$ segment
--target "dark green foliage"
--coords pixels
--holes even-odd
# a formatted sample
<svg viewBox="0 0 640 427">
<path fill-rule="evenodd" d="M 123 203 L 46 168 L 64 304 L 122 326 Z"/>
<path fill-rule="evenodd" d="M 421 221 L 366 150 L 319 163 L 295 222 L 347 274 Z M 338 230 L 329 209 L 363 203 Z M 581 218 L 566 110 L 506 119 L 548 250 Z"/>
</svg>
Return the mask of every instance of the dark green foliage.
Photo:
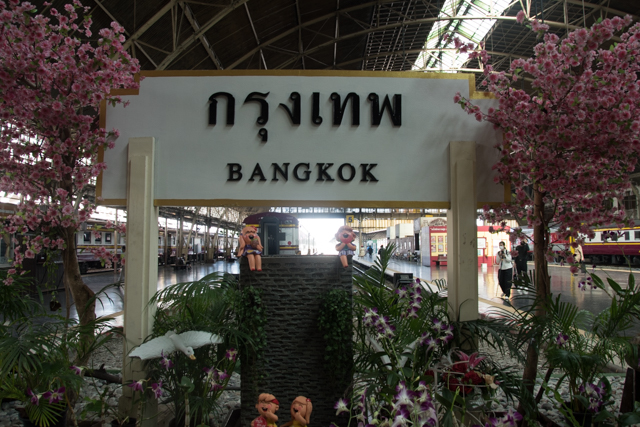
<svg viewBox="0 0 640 427">
<path fill-rule="evenodd" d="M 23 276 L 14 276 L 14 281 L 11 285 L 7 286 L 2 283 L 7 277 L 7 270 L 0 270 L 0 319 L 4 322 L 11 322 L 43 314 L 42 303 L 28 295 L 30 279 Z M 40 301 L 42 301 L 41 294 L 40 295 Z"/>
<path fill-rule="evenodd" d="M 179 331 L 196 330 L 204 330 L 220 334 L 229 333 L 233 334 L 233 328 L 229 328 L 233 321 L 232 306 L 226 295 L 235 287 L 233 276 L 220 274 L 216 272 L 194 282 L 179 283 L 169 286 L 155 294 L 149 302 L 149 306 L 159 305 L 155 315 L 153 335 L 158 336 L 164 335 L 169 330 Z"/>
<path fill-rule="evenodd" d="M 358 292 L 354 296 L 354 334 L 355 372 L 358 381 L 369 386 L 369 390 L 376 390 L 379 396 L 393 396 L 400 380 L 410 384 L 422 377 L 429 368 L 432 360 L 437 359 L 443 354 L 440 349 L 428 354 L 416 342 L 424 332 L 433 331 L 433 318 L 438 318 L 447 321 L 448 317 L 447 313 L 446 298 L 438 293 L 421 292 L 422 301 L 416 318 L 408 317 L 407 301 L 401 301 L 395 292 L 386 281 L 385 273 L 391 256 L 395 249 L 394 245 L 390 245 L 382 251 L 372 268 L 362 275 L 354 277 L 354 286 Z M 386 316 L 389 323 L 395 326 L 394 336 L 390 339 L 377 340 L 372 335 L 370 329 L 364 325 L 365 309 L 376 308 L 381 316 Z"/>
<path fill-rule="evenodd" d="M 184 426 L 186 406 L 189 408 L 191 426 L 198 425 L 208 418 L 209 414 L 217 410 L 217 400 L 223 390 L 212 390 L 210 379 L 205 369 L 215 368 L 231 376 L 236 365 L 225 358 L 226 351 L 231 348 L 237 349 L 243 346 L 248 337 L 237 328 L 233 302 L 236 284 L 232 276 L 213 273 L 197 281 L 171 285 L 155 294 L 150 301 L 149 306 L 159 305 L 154 315 L 153 333 L 146 340 L 165 335 L 169 331 L 174 331 L 178 334 L 187 331 L 204 331 L 216 334 L 223 338 L 223 344 L 194 349 L 195 360 L 191 360 L 180 351 L 167 356 L 175 365 L 168 370 L 160 364 L 163 359 L 151 359 L 147 365 L 148 373 L 154 381 L 162 380 L 167 402 L 173 402 L 177 426 Z M 184 388 L 185 379 L 194 387 L 190 391 Z"/>
<path fill-rule="evenodd" d="M 569 414 L 566 418 L 571 419 L 570 412 L 584 410 L 586 399 L 578 392 L 582 384 L 606 382 L 599 375 L 606 364 L 624 356 L 625 352 L 630 351 L 628 330 L 631 326 L 633 312 L 637 313 L 640 302 L 640 296 L 631 277 L 629 289 L 623 289 L 609 278 L 608 284 L 619 296 L 612 296 L 610 307 L 596 315 L 578 308 L 575 304 L 561 301 L 559 295 L 550 295 L 545 299 L 537 298 L 535 288 L 530 277 L 519 277 L 514 281 L 519 291 L 513 297 L 512 310 L 492 309 L 488 313 L 491 318 L 467 323 L 472 334 L 499 349 L 505 350 L 524 363 L 526 356 L 525 351 L 530 343 L 535 346 L 536 351 L 545 353 L 549 368 L 548 374 L 559 371 L 561 375 L 558 384 L 565 382 L 569 385 L 571 404 L 560 409 Z M 535 396 L 527 395 L 523 383 L 520 391 L 514 390 L 515 394 L 521 394 L 521 401 L 529 419 L 535 419 L 536 407 Z M 592 274 L 591 278 L 598 287 L 606 290 L 603 280 Z M 547 384 L 542 385 L 553 398 L 560 399 L 559 405 L 563 403 L 558 392 L 549 390 Z M 568 336 L 567 344 L 558 345 L 556 339 L 560 334 Z M 538 374 L 544 377 L 545 371 Z"/>
<path fill-rule="evenodd" d="M 338 388 L 343 390 L 350 384 L 353 372 L 352 327 L 353 327 L 352 306 L 349 293 L 343 290 L 335 289 L 323 295 L 320 306 L 318 321 L 318 328 L 326 344 L 324 358 L 326 371 Z"/>
<path fill-rule="evenodd" d="M 229 293 L 229 300 L 233 307 L 235 315 L 235 324 L 239 332 L 249 338 L 240 345 L 240 359 L 245 369 L 250 369 L 253 373 L 250 377 L 256 379 L 257 383 L 253 385 L 254 391 L 259 389 L 258 383 L 265 380 L 264 359 L 267 346 L 266 317 L 266 310 L 262 301 L 262 291 L 251 286 Z"/>
<path fill-rule="evenodd" d="M 55 424 L 59 421 L 61 417 L 65 417 L 66 409 L 66 404 L 61 403 L 53 404 L 47 404 L 45 400 L 45 403 L 37 405 L 28 405 L 25 410 L 29 420 L 38 427 L 44 427 Z"/>
<path fill-rule="evenodd" d="M 91 353 L 111 339 L 113 331 L 106 320 L 97 320 L 85 325 L 79 325 L 77 321 L 56 315 L 51 315 L 25 292 L 26 283 L 20 283 L 9 286 L 0 286 L 0 305 L 7 308 L 4 323 L 0 325 L 0 398 L 16 399 L 26 403 L 25 410 L 30 420 L 39 426 L 44 427 L 53 423 L 60 414 L 64 415 L 68 402 L 73 402 L 83 382 L 83 378 L 70 369 L 73 360 L 86 360 Z M 65 396 L 61 403 L 51 403 L 46 399 L 40 399 L 38 405 L 31 404 L 29 391 L 38 396 L 48 391 L 58 390 L 65 386 Z M 88 345 L 84 339 L 88 336 L 95 336 Z"/>
</svg>

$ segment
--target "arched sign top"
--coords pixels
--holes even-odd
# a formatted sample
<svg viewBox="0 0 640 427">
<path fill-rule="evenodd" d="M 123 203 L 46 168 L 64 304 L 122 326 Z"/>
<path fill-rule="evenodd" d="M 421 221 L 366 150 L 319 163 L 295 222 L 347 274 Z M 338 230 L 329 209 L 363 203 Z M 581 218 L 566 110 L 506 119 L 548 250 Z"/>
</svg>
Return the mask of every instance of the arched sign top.
<svg viewBox="0 0 640 427">
<path fill-rule="evenodd" d="M 488 103 L 493 102 L 488 94 L 475 92 L 474 76 L 455 74 L 295 71 L 169 72 L 145 72 L 139 90 L 119 92 L 130 105 L 102 108 L 101 125 L 120 132 L 115 148 L 104 153 L 107 169 L 98 181 L 97 192 L 105 204 L 125 205 L 128 138 L 155 137 L 155 204 L 179 206 L 261 206 L 270 205 L 370 207 L 449 207 L 449 141 L 476 141 L 478 204 L 497 203 L 504 201 L 504 189 L 493 183 L 491 168 L 499 156 L 494 147 L 501 135 L 489 125 L 465 114 L 452 100 L 456 92 Z"/>
</svg>

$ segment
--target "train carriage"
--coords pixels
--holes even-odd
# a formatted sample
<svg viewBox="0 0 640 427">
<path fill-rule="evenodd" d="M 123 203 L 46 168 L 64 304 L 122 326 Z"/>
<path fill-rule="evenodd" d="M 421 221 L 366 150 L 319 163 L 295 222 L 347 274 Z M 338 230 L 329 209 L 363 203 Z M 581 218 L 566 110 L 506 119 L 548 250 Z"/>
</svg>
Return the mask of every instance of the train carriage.
<svg viewBox="0 0 640 427">
<path fill-rule="evenodd" d="M 640 221 L 634 221 L 629 227 L 619 228 L 614 226 L 594 229 L 595 235 L 593 238 L 586 238 L 583 247 L 583 252 L 585 257 L 590 263 L 597 264 L 616 264 L 621 265 L 630 263 L 633 265 L 640 265 Z"/>
<path fill-rule="evenodd" d="M 76 242 L 78 262 L 81 274 L 86 274 L 89 269 L 97 269 L 104 268 L 102 262 L 90 251 L 94 248 L 103 246 L 112 253 L 121 254 L 125 243 L 124 235 L 118 233 L 113 229 L 106 228 L 105 222 L 92 220 L 84 224 L 81 230 L 76 232 Z"/>
<path fill-rule="evenodd" d="M 242 223 L 247 226 L 252 226 L 256 228 L 264 248 L 263 255 L 294 255 L 299 252 L 298 223 L 298 219 L 292 215 L 274 212 L 263 212 L 246 217 Z"/>
<path fill-rule="evenodd" d="M 587 263 L 605 265 L 640 265 L 640 221 L 635 220 L 629 227 L 619 228 L 616 226 L 606 226 L 593 229 L 595 234 L 593 238 L 586 237 L 582 247 L 584 256 Z M 561 252 L 569 246 L 571 242 L 560 240 L 557 234 L 552 229 L 551 236 L 551 249 L 557 253 Z M 532 229 L 523 229 L 524 233 L 530 236 L 532 235 Z M 554 260 L 561 263 L 562 258 L 558 255 Z M 530 240 L 529 244 L 531 249 L 533 250 L 534 243 Z"/>
</svg>

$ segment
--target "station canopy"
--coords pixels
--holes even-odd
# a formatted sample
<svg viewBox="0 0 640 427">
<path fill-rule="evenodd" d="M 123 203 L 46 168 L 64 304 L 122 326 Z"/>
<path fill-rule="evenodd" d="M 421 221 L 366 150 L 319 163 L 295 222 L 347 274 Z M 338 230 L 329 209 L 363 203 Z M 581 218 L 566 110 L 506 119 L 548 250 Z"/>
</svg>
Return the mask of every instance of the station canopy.
<svg viewBox="0 0 640 427">
<path fill-rule="evenodd" d="M 476 43 L 484 42 L 492 57 L 492 63 L 497 70 L 506 70 L 513 59 L 530 57 L 537 41 L 535 34 L 515 21 L 517 13 L 524 9 L 530 17 L 536 17 L 547 24 L 561 37 L 571 30 L 593 24 L 597 19 L 630 14 L 636 20 L 640 20 L 640 1 L 628 0 L 288 0 L 82 0 L 84 5 L 89 6 L 96 30 L 116 21 L 125 28 L 126 47 L 140 62 L 143 70 L 237 70 L 256 69 L 279 70 L 329 70 L 471 72 L 481 76 L 478 63 L 456 53 L 448 34 Z M 53 6 L 60 8 L 71 0 L 53 0 Z M 47 10 L 42 1 L 34 1 L 40 10 Z"/>
<path fill-rule="evenodd" d="M 80 0 L 89 8 L 94 23 L 93 34 L 115 21 L 125 28 L 125 47 L 140 63 L 143 70 L 334 70 L 398 72 L 409 71 L 475 73 L 478 84 L 482 77 L 479 63 L 457 53 L 452 44 L 452 36 L 476 43 L 483 42 L 492 57 L 491 63 L 497 71 L 508 70 L 511 60 L 531 57 L 535 46 L 539 41 L 531 30 L 517 23 L 515 17 L 521 10 L 547 24 L 560 37 L 577 28 L 590 26 L 599 19 L 630 14 L 636 22 L 640 20 L 640 1 L 632 0 L 301 0 Z M 45 15 L 50 7 L 61 8 L 72 0 L 51 0 L 52 6 L 44 6 L 44 0 L 31 0 Z"/>
</svg>

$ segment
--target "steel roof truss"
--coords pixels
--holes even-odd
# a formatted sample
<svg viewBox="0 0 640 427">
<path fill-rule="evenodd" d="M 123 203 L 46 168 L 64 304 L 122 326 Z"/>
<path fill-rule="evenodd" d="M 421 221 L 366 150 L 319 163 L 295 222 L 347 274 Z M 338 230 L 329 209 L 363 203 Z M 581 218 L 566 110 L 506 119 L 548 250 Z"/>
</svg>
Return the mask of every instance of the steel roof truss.
<svg viewBox="0 0 640 427">
<path fill-rule="evenodd" d="M 204 34 L 199 37 L 201 43 L 205 49 L 209 57 L 213 62 L 215 66 L 218 70 L 224 69 L 221 61 L 211 46 L 206 36 Z M 189 22 L 196 33 L 200 28 L 196 18 L 187 2 L 181 2 L 179 3 L 183 11 L 184 15 Z"/>
<path fill-rule="evenodd" d="M 135 41 L 143 34 L 170 10 L 175 4 L 176 0 L 171 0 L 164 6 L 146 22 L 131 35 L 124 44 L 123 47 L 125 50 L 129 48 L 134 41 Z M 96 0 L 96 4 L 100 4 L 98 0 Z"/>
<path fill-rule="evenodd" d="M 218 13 L 208 21 L 196 32 L 183 41 L 176 49 L 161 62 L 157 68 L 159 70 L 164 70 L 181 54 L 187 50 L 200 36 L 205 34 L 209 29 L 237 8 L 245 4 L 248 0 L 234 0 L 233 2 Z"/>
</svg>

